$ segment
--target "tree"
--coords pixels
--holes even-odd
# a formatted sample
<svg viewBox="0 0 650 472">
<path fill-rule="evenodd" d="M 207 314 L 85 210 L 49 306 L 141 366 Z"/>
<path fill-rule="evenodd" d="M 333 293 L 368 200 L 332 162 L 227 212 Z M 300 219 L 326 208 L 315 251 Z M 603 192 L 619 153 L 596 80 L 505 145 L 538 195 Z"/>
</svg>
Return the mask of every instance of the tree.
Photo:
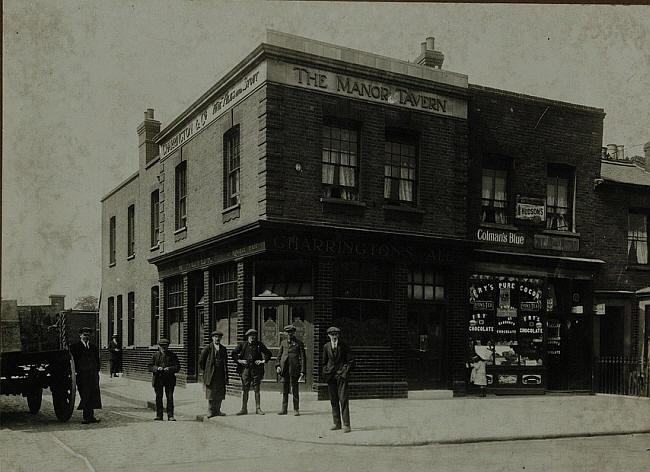
<svg viewBox="0 0 650 472">
<path fill-rule="evenodd" d="M 97 310 L 98 298 L 91 295 L 79 297 L 78 296 L 76 306 L 75 304 L 74 309 L 85 310 L 92 311 Z"/>
</svg>

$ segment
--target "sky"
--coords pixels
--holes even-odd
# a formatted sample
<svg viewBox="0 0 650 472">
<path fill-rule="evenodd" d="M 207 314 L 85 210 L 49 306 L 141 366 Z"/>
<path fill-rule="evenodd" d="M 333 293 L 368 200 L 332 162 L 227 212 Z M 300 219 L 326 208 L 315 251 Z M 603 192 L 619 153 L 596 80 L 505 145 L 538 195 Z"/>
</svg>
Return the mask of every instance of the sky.
<svg viewBox="0 0 650 472">
<path fill-rule="evenodd" d="M 101 198 L 138 169 L 137 127 L 146 108 L 152 108 L 164 127 L 260 43 L 264 29 L 268 28 L 413 62 L 426 36 L 436 37 L 436 49 L 446 54 L 443 69 L 467 74 L 471 83 L 602 108 L 606 111 L 603 143 L 624 144 L 629 153 L 643 155 L 643 143 L 650 141 L 650 6 L 604 6 L 455 4 L 247 2 L 160 0 L 45 1 L 3 0 L 2 195 L 2 298 L 18 299 L 20 305 L 48 303 L 48 294 L 66 294 L 66 307 L 72 307 L 79 296 L 100 294 Z"/>
</svg>

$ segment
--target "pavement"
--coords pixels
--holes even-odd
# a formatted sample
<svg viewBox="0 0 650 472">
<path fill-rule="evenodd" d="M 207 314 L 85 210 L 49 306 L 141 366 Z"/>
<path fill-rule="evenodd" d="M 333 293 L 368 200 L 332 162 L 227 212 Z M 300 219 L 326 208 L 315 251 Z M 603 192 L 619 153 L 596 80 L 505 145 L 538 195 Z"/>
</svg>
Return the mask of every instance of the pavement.
<svg viewBox="0 0 650 472">
<path fill-rule="evenodd" d="M 207 403 L 200 383 L 175 388 L 175 417 L 207 422 L 261 437 L 307 443 L 358 446 L 413 446 L 433 444 L 457 444 L 502 441 L 585 437 L 650 433 L 650 399 L 609 395 L 555 395 L 470 397 L 439 399 L 375 399 L 350 401 L 351 433 L 328 430 L 332 423 L 329 401 L 318 401 L 308 393 L 301 400 L 301 417 L 294 417 L 291 410 L 287 416 L 277 416 L 281 403 L 281 393 L 262 390 L 262 408 L 267 415 L 255 415 L 253 394 L 249 400 L 249 415 L 235 416 L 241 405 L 241 398 L 228 395 L 222 405 L 225 417 L 207 418 Z M 154 408 L 154 393 L 150 382 L 123 378 L 111 378 L 101 375 L 101 395 L 125 401 L 135 406 Z"/>
</svg>

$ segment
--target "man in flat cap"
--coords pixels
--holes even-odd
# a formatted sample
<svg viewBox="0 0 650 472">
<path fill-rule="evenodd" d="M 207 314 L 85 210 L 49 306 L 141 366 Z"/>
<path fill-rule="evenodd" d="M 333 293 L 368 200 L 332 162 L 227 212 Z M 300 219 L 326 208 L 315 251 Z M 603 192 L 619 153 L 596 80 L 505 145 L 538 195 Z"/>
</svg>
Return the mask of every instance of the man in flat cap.
<svg viewBox="0 0 650 472">
<path fill-rule="evenodd" d="M 292 325 L 288 325 L 283 329 L 287 334 L 287 338 L 282 340 L 277 357 L 278 361 L 276 368 L 277 373 L 282 377 L 283 386 L 282 393 L 282 408 L 278 415 L 286 415 L 288 407 L 288 396 L 290 388 L 292 392 L 294 415 L 299 417 L 299 378 L 305 374 L 306 360 L 305 350 L 303 342 L 295 337 L 296 328 Z"/>
<path fill-rule="evenodd" d="M 322 369 L 323 379 L 327 382 L 334 424 L 330 430 L 341 430 L 343 421 L 343 429 L 345 433 L 351 432 L 350 423 L 348 393 L 348 381 L 349 373 L 353 367 L 354 363 L 349 347 L 344 343 L 339 340 L 341 330 L 337 327 L 330 327 L 327 331 L 330 341 L 325 344 L 323 348 L 322 359 Z"/>
<path fill-rule="evenodd" d="M 225 416 L 225 413 L 221 412 L 221 406 L 222 402 L 225 398 L 226 390 L 228 383 L 228 363 L 227 349 L 221 343 L 223 332 L 216 330 L 211 333 L 212 341 L 202 350 L 199 361 L 200 368 L 203 372 L 203 382 L 205 386 L 205 392 L 209 405 L 209 413 L 208 418 L 219 416 Z"/>
<path fill-rule="evenodd" d="M 170 340 L 163 338 L 159 340 L 159 350 L 153 354 L 151 362 L 149 364 L 149 371 L 153 373 L 152 382 L 156 397 L 156 421 L 163 421 L 163 390 L 166 398 L 166 408 L 168 421 L 176 421 L 174 417 L 174 401 L 173 396 L 176 383 L 176 374 L 180 369 L 180 364 L 177 355 L 169 349 Z"/>
<path fill-rule="evenodd" d="M 236 415 L 247 415 L 248 394 L 251 386 L 255 392 L 256 414 L 262 415 L 266 414 L 261 409 L 260 387 L 261 381 L 264 375 L 264 364 L 271 359 L 272 354 L 268 348 L 261 342 L 257 338 L 257 331 L 254 329 L 249 329 L 245 335 L 247 340 L 238 344 L 232 354 L 232 358 L 237 364 L 237 371 L 240 375 L 242 384 L 242 408 Z"/>
<path fill-rule="evenodd" d="M 77 409 L 84 411 L 82 423 L 87 424 L 98 423 L 100 420 L 94 417 L 94 409 L 102 409 L 99 381 L 100 360 L 98 347 L 89 341 L 92 329 L 88 327 L 84 327 L 79 330 L 81 340 L 70 345 L 70 352 L 74 360 L 76 373 L 76 381 L 81 400 Z"/>
</svg>

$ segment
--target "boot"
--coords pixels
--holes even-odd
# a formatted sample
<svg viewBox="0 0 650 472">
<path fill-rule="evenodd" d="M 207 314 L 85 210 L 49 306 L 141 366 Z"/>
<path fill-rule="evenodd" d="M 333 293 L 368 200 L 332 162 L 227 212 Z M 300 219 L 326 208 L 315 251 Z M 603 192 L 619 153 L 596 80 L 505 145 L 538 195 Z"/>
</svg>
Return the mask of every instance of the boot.
<svg viewBox="0 0 650 472">
<path fill-rule="evenodd" d="M 248 391 L 244 391 L 242 394 L 242 409 L 235 415 L 246 415 L 247 413 L 248 393 Z"/>
<path fill-rule="evenodd" d="M 265 414 L 261 409 L 261 405 L 260 407 L 261 401 L 261 397 L 260 392 L 255 392 L 256 412 L 256 414 L 260 415 L 264 415 Z"/>
</svg>

